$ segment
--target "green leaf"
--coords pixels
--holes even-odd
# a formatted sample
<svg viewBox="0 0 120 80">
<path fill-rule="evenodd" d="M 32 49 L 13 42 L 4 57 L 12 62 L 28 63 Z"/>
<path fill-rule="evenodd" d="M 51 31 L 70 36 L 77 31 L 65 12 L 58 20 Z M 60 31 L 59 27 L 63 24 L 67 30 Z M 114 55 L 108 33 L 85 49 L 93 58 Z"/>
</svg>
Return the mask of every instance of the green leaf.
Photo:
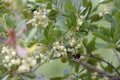
<svg viewBox="0 0 120 80">
<path fill-rule="evenodd" d="M 6 76 L 1 79 L 3 80 L 8 80 L 8 78 L 10 75 L 9 74 L 7 75 Z"/>
<path fill-rule="evenodd" d="M 89 58 L 87 62 L 92 65 L 96 66 L 98 61 L 99 60 L 97 60 L 93 58 Z M 94 72 L 92 71 L 90 70 L 90 72 Z"/>
<path fill-rule="evenodd" d="M 0 32 L 4 32 L 5 30 L 5 29 L 1 23 L 0 25 Z"/>
<path fill-rule="evenodd" d="M 88 21 L 84 21 L 82 25 L 81 27 L 80 25 L 80 30 L 84 30 L 88 28 L 89 26 L 89 22 Z"/>
<path fill-rule="evenodd" d="M 114 0 L 101 0 L 100 4 L 107 4 L 113 1 Z"/>
<path fill-rule="evenodd" d="M 46 9 L 52 9 L 52 4 L 50 3 L 48 3 Z"/>
<path fill-rule="evenodd" d="M 83 2 L 83 6 L 87 9 L 83 9 L 85 10 L 80 14 L 84 15 L 85 20 L 87 17 L 88 19 L 89 14 L 90 15 L 92 7 L 92 4 L 90 0 L 84 0 Z"/>
<path fill-rule="evenodd" d="M 107 14 L 104 16 L 107 21 L 109 22 L 113 21 L 111 20 L 113 19 L 111 14 Z"/>
<path fill-rule="evenodd" d="M 50 78 L 50 80 L 63 80 L 62 77 L 56 77 L 54 78 Z"/>
<path fill-rule="evenodd" d="M 77 24 L 77 18 L 75 13 L 73 11 L 72 14 L 71 12 L 66 20 L 66 22 L 67 26 L 71 28 L 71 27 L 75 27 Z"/>
<path fill-rule="evenodd" d="M 120 24 L 119 21 L 120 23 L 120 12 L 116 12 L 114 15 L 117 22 Z"/>
<path fill-rule="evenodd" d="M 5 14 L 4 17 L 5 15 L 5 19 L 7 26 L 11 28 L 12 26 L 12 28 L 15 27 L 15 23 L 16 25 L 14 18 L 13 20 L 13 16 L 11 15 Z"/>
<path fill-rule="evenodd" d="M 21 29 L 22 25 L 24 25 L 26 20 L 21 20 L 17 25 L 16 27 L 16 31 L 19 31 Z"/>
<path fill-rule="evenodd" d="M 95 44 L 96 38 L 97 37 L 93 37 L 92 39 L 88 44 L 88 51 L 91 52 L 94 50 L 95 50 L 95 46 L 96 42 Z"/>
<path fill-rule="evenodd" d="M 39 42 L 40 42 L 40 41 L 45 39 L 45 35 L 42 33 L 41 32 L 41 26 L 38 26 L 37 29 L 36 37 Z"/>
<path fill-rule="evenodd" d="M 62 79 L 64 79 L 68 78 L 71 74 L 67 74 L 63 76 L 62 75 Z"/>
<path fill-rule="evenodd" d="M 58 11 L 56 10 L 51 10 L 49 14 L 48 13 L 48 18 L 51 20 L 55 20 L 58 13 Z"/>
<path fill-rule="evenodd" d="M 48 2 L 48 0 L 34 0 L 38 3 L 44 3 Z"/>
<path fill-rule="evenodd" d="M 115 19 L 112 14 L 105 14 L 104 16 L 105 20 L 111 23 L 112 27 L 116 26 L 116 22 Z"/>
<path fill-rule="evenodd" d="M 110 30 L 109 29 L 104 27 L 100 27 L 100 33 L 101 33 L 106 36 L 108 37 L 112 36 L 110 34 Z"/>
<path fill-rule="evenodd" d="M 120 0 L 115 0 L 115 5 L 119 10 L 120 8 Z"/>
<path fill-rule="evenodd" d="M 75 11 L 75 6 L 74 8 L 70 0 L 68 0 L 66 3 L 65 8 L 64 8 L 67 13 L 71 13 Z"/>
<path fill-rule="evenodd" d="M 92 12 L 93 12 L 97 11 L 100 4 L 98 4 L 94 7 L 96 8 L 93 8 Z"/>
<path fill-rule="evenodd" d="M 74 28 L 77 24 L 77 21 L 75 13 L 71 13 L 70 16 L 71 23 Z"/>
<path fill-rule="evenodd" d="M 116 43 L 119 39 L 119 34 L 118 29 L 116 29 L 113 35 L 113 41 Z"/>
<path fill-rule="evenodd" d="M 9 9 L 5 8 L 1 3 L 0 5 L 0 16 L 1 16 L 6 13 L 10 13 L 11 11 L 11 9 Z M 1 1 L 2 0 L 0 0 L 0 1 Z"/>
<path fill-rule="evenodd" d="M 29 34 L 27 38 L 28 43 L 30 40 L 31 42 L 31 40 L 35 35 L 37 31 L 37 27 L 36 27 L 32 29 Z"/>
<path fill-rule="evenodd" d="M 3 73 L 1 69 L 0 71 L 0 78 L 2 78 L 4 74 Z M 1 65 L 0 67 L 2 67 Z"/>
<path fill-rule="evenodd" d="M 75 72 L 78 73 L 79 69 L 79 65 L 81 64 L 77 63 L 75 65 Z"/>
<path fill-rule="evenodd" d="M 95 22 L 100 20 L 101 19 L 102 19 L 101 15 L 100 17 L 99 14 L 95 14 L 90 17 L 88 18 L 91 19 L 91 22 Z"/>
<path fill-rule="evenodd" d="M 46 29 L 44 33 L 45 36 L 47 40 L 41 42 L 46 42 L 44 43 L 49 42 L 49 44 L 50 44 L 60 37 L 62 33 L 61 32 L 59 29 L 51 28 L 53 27 L 50 27 L 46 28 Z"/>
<path fill-rule="evenodd" d="M 106 48 L 111 48 L 112 49 L 117 47 L 117 45 L 113 43 L 111 43 L 107 45 Z"/>
<path fill-rule="evenodd" d="M 120 51 L 120 47 L 116 48 L 115 48 L 119 53 Z"/>
<path fill-rule="evenodd" d="M 56 23 L 56 27 L 58 27 L 61 32 L 64 33 L 67 31 L 67 25 L 66 27 L 65 23 L 58 21 Z"/>
<path fill-rule="evenodd" d="M 36 75 L 30 74 L 28 74 L 24 75 L 30 79 L 35 79 Z"/>
<path fill-rule="evenodd" d="M 114 72 L 113 71 L 113 68 L 109 66 L 106 66 L 104 70 L 105 70 L 110 73 Z"/>
<path fill-rule="evenodd" d="M 102 34 L 97 32 L 93 32 L 93 35 L 103 40 L 108 43 L 112 43 L 111 42 L 110 38 Z"/>
</svg>

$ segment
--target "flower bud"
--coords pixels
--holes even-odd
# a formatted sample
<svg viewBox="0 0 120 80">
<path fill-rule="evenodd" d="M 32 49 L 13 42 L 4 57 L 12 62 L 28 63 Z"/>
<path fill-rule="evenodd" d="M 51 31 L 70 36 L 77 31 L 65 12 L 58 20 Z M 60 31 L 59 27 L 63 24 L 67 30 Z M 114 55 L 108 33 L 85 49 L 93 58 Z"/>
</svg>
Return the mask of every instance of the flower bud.
<svg viewBox="0 0 120 80">
<path fill-rule="evenodd" d="M 11 64 L 15 64 L 16 60 L 15 59 L 11 59 L 10 63 L 11 61 Z"/>
<path fill-rule="evenodd" d="M 62 63 L 66 63 L 67 61 L 67 57 L 66 56 L 62 56 L 61 59 L 61 60 Z"/>
<path fill-rule="evenodd" d="M 10 58 L 9 56 L 5 56 L 6 63 L 7 62 L 9 62 Z"/>
<path fill-rule="evenodd" d="M 10 53 L 14 56 L 17 54 L 15 53 L 17 52 L 13 51 Z"/>
<path fill-rule="evenodd" d="M 34 58 L 33 60 L 31 60 L 30 66 L 34 67 L 35 65 L 36 67 L 37 62 Z"/>
</svg>

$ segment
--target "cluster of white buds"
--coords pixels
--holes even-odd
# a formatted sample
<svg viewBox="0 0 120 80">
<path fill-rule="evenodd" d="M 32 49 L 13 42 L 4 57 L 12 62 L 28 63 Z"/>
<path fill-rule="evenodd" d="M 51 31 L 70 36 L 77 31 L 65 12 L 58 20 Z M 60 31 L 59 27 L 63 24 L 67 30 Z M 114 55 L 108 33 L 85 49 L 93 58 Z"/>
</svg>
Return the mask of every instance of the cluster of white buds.
<svg viewBox="0 0 120 80">
<path fill-rule="evenodd" d="M 73 37 L 70 41 L 69 39 L 69 43 L 71 47 L 74 47 L 76 45 L 76 41 Z"/>
<path fill-rule="evenodd" d="M 18 68 L 18 72 L 31 71 L 29 70 L 37 65 L 37 60 L 39 57 L 37 57 L 37 59 L 35 57 L 31 56 L 32 57 L 26 57 L 28 58 L 21 59 L 21 63 Z"/>
<path fill-rule="evenodd" d="M 58 41 L 57 41 L 53 43 L 53 49 L 58 51 L 59 52 L 61 53 L 59 54 L 58 55 L 62 54 L 60 55 L 65 55 L 67 51 L 63 44 Z"/>
<path fill-rule="evenodd" d="M 43 27 L 41 28 L 46 28 L 46 27 L 48 24 L 48 19 L 47 14 L 51 11 L 44 8 L 40 8 L 40 9 L 34 11 L 33 14 L 33 18 L 27 22 L 27 24 L 32 23 L 32 25 L 36 27 L 36 26 L 41 25 Z"/>
<path fill-rule="evenodd" d="M 16 54 L 17 54 L 15 50 L 13 48 L 3 47 L 1 52 L 4 56 L 3 62 L 5 67 L 9 67 L 9 68 L 13 65 L 19 65 L 20 64 L 20 60 L 18 58 L 17 60 Z"/>
<path fill-rule="evenodd" d="M 79 16 L 81 17 L 78 17 L 77 22 L 76 31 L 79 31 L 80 27 L 83 23 L 83 16 Z"/>
<path fill-rule="evenodd" d="M 65 39 L 69 40 L 73 37 L 74 33 L 73 31 L 70 31 L 65 34 Z"/>
<path fill-rule="evenodd" d="M 1 51 L 1 53 L 4 57 L 3 56 L 3 61 L 2 61 L 4 65 L 4 67 L 5 67 L 9 70 L 14 66 L 18 66 L 17 69 L 18 73 L 19 72 L 31 71 L 29 70 L 31 69 L 37 65 L 37 60 L 40 59 L 40 55 L 38 54 L 33 53 L 29 54 L 25 57 L 23 58 L 24 57 L 19 57 L 15 49 L 11 47 L 6 47 L 8 46 L 4 47 L 3 47 Z"/>
<path fill-rule="evenodd" d="M 104 7 L 103 11 L 104 9 L 104 14 L 106 14 L 110 13 L 108 8 L 107 7 Z"/>
<path fill-rule="evenodd" d="M 81 26 L 83 22 L 83 16 L 79 16 L 81 17 L 78 17 L 77 22 L 79 26 Z"/>
<path fill-rule="evenodd" d="M 72 38 L 68 41 L 70 48 L 67 49 L 68 51 L 74 53 L 78 52 L 78 48 L 79 49 L 81 45 L 79 40 L 76 40 L 74 37 Z"/>
<path fill-rule="evenodd" d="M 48 56 L 44 54 L 40 53 L 41 61 L 41 63 L 44 63 L 49 61 L 49 56 Z"/>
</svg>

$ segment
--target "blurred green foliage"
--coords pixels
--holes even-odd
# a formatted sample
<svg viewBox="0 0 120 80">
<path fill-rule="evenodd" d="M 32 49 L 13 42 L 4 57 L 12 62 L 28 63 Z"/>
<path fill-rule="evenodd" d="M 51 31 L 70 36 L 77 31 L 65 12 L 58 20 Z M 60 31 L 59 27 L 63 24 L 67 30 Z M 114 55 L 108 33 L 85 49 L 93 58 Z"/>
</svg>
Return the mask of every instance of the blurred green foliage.
<svg viewBox="0 0 120 80">
<path fill-rule="evenodd" d="M 0 1 L 0 36 L 7 37 L 9 37 L 8 33 L 5 33 L 11 28 L 15 28 L 16 32 L 22 31 L 23 26 L 27 26 L 27 30 L 22 32 L 19 40 L 16 40 L 23 46 L 30 47 L 34 44 L 38 44 L 38 48 L 38 53 L 43 51 L 44 55 L 49 57 L 48 62 L 47 60 L 44 64 L 40 64 L 39 68 L 35 71 L 35 73 L 28 72 L 28 74 L 23 73 L 19 74 L 19 76 L 14 74 L 14 70 L 10 70 L 6 69 L 3 65 L 5 64 L 0 64 L 0 79 L 5 80 L 34 80 L 38 78 L 40 79 L 43 78 L 48 78 L 51 80 L 109 80 L 109 77 L 99 76 L 96 72 L 89 69 L 80 65 L 81 62 L 84 61 L 104 71 L 112 74 L 116 76 L 120 76 L 115 70 L 116 69 L 117 69 L 119 73 L 119 67 L 120 63 L 119 61 L 120 57 L 119 53 L 120 53 L 120 18 L 120 0 L 100 0 L 96 1 L 92 0 L 38 0 L 32 1 L 28 0 L 24 2 L 21 1 L 23 0 L 15 0 L 10 3 L 4 1 Z M 39 21 L 35 24 L 28 24 L 27 22 L 33 18 L 34 18 L 35 11 L 39 11 L 40 8 L 43 12 L 44 12 L 44 6 L 46 6 L 46 9 L 51 12 L 45 13 L 44 14 L 48 16 L 47 23 L 44 23 L 48 26 L 41 25 L 43 20 L 42 20 L 40 25 L 39 20 L 39 19 L 35 22 Z M 54 50 L 53 46 L 56 41 L 57 41 L 61 42 L 59 43 L 64 46 L 66 53 L 65 51 L 64 55 L 62 49 L 58 49 Z M 73 59 L 77 60 L 81 60 L 77 63 L 75 63 L 70 60 L 74 60 Z M 59 53 L 61 55 L 56 58 L 55 54 Z M 39 49 L 41 45 L 45 47 L 41 50 Z M 105 61 L 108 61 L 111 65 L 107 64 Z M 5 55 L 0 55 L 1 59 Z M 38 61 L 42 63 L 42 58 Z M 1 45 L 0 47 L 5 46 L 0 43 Z M 112 64 L 115 68 L 111 67 Z M 12 69 L 16 67 L 17 68 L 15 65 Z M 67 70 L 66 73 L 63 71 Z M 40 13 L 39 16 L 41 16 Z M 55 56 L 55 61 L 54 59 Z M 94 58 L 97 57 L 99 58 Z M 49 62 L 52 61 L 51 63 Z M 35 75 L 30 75 L 33 74 Z"/>
</svg>

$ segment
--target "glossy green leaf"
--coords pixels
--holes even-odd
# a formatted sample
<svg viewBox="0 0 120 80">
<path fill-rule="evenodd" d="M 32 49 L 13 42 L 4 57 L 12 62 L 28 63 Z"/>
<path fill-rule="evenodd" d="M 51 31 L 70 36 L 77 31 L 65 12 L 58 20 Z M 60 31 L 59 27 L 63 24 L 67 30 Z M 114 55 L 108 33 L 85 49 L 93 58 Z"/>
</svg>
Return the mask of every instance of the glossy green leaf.
<svg viewBox="0 0 120 80">
<path fill-rule="evenodd" d="M 39 41 L 46 39 L 44 34 L 42 33 L 41 32 L 41 26 L 38 26 L 37 28 L 36 37 L 37 41 L 41 42 Z"/>
<path fill-rule="evenodd" d="M 71 13 L 70 16 L 70 20 L 73 27 L 75 27 L 77 24 L 77 19 L 75 13 Z"/>
<path fill-rule="evenodd" d="M 114 15 L 117 22 L 120 24 L 119 21 L 120 23 L 120 12 L 116 12 Z"/>
<path fill-rule="evenodd" d="M 51 10 L 49 14 L 48 13 L 48 18 L 51 20 L 55 20 L 57 16 L 58 12 L 57 10 Z"/>
<path fill-rule="evenodd" d="M 101 15 L 100 17 L 99 14 L 95 14 L 90 17 L 91 21 L 91 22 L 95 22 L 100 20 L 101 19 L 102 19 Z"/>
<path fill-rule="evenodd" d="M 111 36 L 109 28 L 101 27 L 100 28 L 99 32 L 108 37 L 110 37 Z"/>
<path fill-rule="evenodd" d="M 37 27 L 36 27 L 32 29 L 29 34 L 27 38 L 28 43 L 30 40 L 31 42 L 31 40 L 35 35 L 37 31 Z"/>
<path fill-rule="evenodd" d="M 50 80 L 62 80 L 62 77 L 56 77 L 54 78 L 50 78 Z"/>
<path fill-rule="evenodd" d="M 120 47 L 114 48 L 116 49 L 116 51 L 120 52 Z"/>
<path fill-rule="evenodd" d="M 116 25 L 116 21 L 112 14 L 105 14 L 104 17 L 106 21 L 110 22 L 112 27 L 115 27 Z"/>
<path fill-rule="evenodd" d="M 107 4 L 113 1 L 114 0 L 100 0 L 100 2 L 99 0 L 100 4 Z"/>
<path fill-rule="evenodd" d="M 101 5 L 99 4 L 97 4 L 92 10 L 91 12 L 93 12 L 97 11 L 99 6 Z"/>
<path fill-rule="evenodd" d="M 16 31 L 19 31 L 22 26 L 24 25 L 26 20 L 22 20 L 17 24 L 16 29 Z"/>
<path fill-rule="evenodd" d="M 68 0 L 66 3 L 65 8 L 64 8 L 67 13 L 73 13 L 75 10 L 75 6 L 74 8 L 70 0 Z"/>
<path fill-rule="evenodd" d="M 75 66 L 75 72 L 78 73 L 80 64 L 78 63 L 76 63 Z"/>
<path fill-rule="evenodd" d="M 52 9 L 52 3 L 48 3 L 46 8 L 48 9 Z"/>
<path fill-rule="evenodd" d="M 96 42 L 94 41 L 96 41 L 96 37 L 92 38 L 92 39 L 88 44 L 88 52 L 93 52 L 91 51 L 95 50 L 95 46 Z"/>
<path fill-rule="evenodd" d="M 113 39 L 115 43 L 119 40 L 119 34 L 118 29 L 116 29 L 113 35 Z"/>
<path fill-rule="evenodd" d="M 14 20 L 12 15 L 5 14 L 4 17 L 5 15 L 5 19 L 7 26 L 11 28 L 12 26 L 12 28 L 15 27 L 16 23 L 15 25 L 15 20 Z"/>
<path fill-rule="evenodd" d="M 115 5 L 119 10 L 120 8 L 120 0 L 115 0 Z"/>
<path fill-rule="evenodd" d="M 103 35 L 103 34 L 96 32 L 94 32 L 93 35 L 105 41 L 106 42 L 111 43 L 111 41 L 109 37 Z"/>
<path fill-rule="evenodd" d="M 89 22 L 88 21 L 84 21 L 82 25 L 81 27 L 80 25 L 80 30 L 84 30 L 88 28 L 89 26 Z"/>
<path fill-rule="evenodd" d="M 0 25 L 0 32 L 4 32 L 5 30 L 5 29 L 1 23 Z"/>
</svg>

